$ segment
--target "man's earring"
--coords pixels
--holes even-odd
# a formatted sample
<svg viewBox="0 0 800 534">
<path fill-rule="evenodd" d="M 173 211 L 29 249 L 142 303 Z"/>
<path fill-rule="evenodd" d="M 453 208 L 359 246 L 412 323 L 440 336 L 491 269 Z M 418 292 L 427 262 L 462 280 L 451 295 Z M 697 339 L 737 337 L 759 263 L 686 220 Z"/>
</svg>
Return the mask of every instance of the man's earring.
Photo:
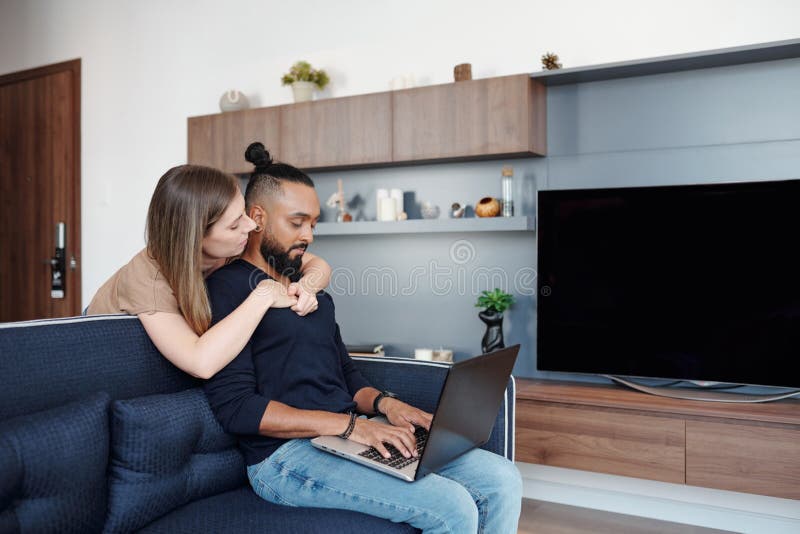
<svg viewBox="0 0 800 534">
<path fill-rule="evenodd" d="M 259 225 L 257 225 L 253 230 L 254 232 L 259 233 L 264 229 Z"/>
</svg>

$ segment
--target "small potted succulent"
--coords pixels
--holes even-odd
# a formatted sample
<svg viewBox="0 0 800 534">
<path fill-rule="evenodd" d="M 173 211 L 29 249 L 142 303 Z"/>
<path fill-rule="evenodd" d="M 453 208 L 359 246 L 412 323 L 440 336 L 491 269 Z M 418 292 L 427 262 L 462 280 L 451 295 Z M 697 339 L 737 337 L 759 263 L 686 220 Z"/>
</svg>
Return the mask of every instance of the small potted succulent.
<svg viewBox="0 0 800 534">
<path fill-rule="evenodd" d="M 503 313 L 514 303 L 514 299 L 512 295 L 497 288 L 492 291 L 487 290 L 482 292 L 474 306 L 483 308 L 485 309 L 478 314 L 480 319 L 488 326 L 483 337 L 481 347 L 484 354 L 504 347 L 504 343 L 502 327 L 503 319 Z"/>
<path fill-rule="evenodd" d="M 310 64 L 306 61 L 298 61 L 291 67 L 290 71 L 282 76 L 282 85 L 290 85 L 292 88 L 295 102 L 302 102 L 312 100 L 313 90 L 323 90 L 330 80 L 328 75 L 324 70 L 312 68 Z"/>
</svg>

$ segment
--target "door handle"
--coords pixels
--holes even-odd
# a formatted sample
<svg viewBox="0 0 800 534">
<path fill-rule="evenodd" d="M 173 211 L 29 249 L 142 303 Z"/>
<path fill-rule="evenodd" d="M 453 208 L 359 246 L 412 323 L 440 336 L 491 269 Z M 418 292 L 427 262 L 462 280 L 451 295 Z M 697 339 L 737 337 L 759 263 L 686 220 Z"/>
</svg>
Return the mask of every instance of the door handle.
<svg viewBox="0 0 800 534">
<path fill-rule="evenodd" d="M 51 269 L 51 298 L 56 299 L 63 299 L 65 295 L 66 259 L 66 226 L 64 222 L 59 222 L 56 224 L 55 237 L 55 255 L 50 259 Z"/>
</svg>

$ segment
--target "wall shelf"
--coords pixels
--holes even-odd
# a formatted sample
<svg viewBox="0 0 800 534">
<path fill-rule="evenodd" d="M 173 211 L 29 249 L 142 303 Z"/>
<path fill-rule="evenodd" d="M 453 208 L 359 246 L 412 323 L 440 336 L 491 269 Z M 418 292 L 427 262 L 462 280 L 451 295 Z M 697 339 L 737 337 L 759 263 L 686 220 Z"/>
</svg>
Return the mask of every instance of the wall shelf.
<svg viewBox="0 0 800 534">
<path fill-rule="evenodd" d="M 552 86 L 610 80 L 614 79 L 667 73 L 706 68 L 719 67 L 800 57 L 800 39 L 786 40 L 698 52 L 627 61 L 533 73 L 530 77 L 547 86 Z"/>
<path fill-rule="evenodd" d="M 317 223 L 315 236 L 338 235 L 398 234 L 443 233 L 517 231 L 529 232 L 534 230 L 534 220 L 528 216 L 516 216 L 512 217 L 445 219 L 419 219 L 393 222 L 359 221 L 346 223 L 328 222 Z"/>
</svg>

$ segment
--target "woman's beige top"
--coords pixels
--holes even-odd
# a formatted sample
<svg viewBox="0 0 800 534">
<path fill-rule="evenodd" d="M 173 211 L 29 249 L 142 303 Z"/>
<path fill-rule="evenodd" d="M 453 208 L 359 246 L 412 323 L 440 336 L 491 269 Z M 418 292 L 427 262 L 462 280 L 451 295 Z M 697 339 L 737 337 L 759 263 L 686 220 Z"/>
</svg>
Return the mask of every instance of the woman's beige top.
<svg viewBox="0 0 800 534">
<path fill-rule="evenodd" d="M 161 273 L 158 265 L 148 254 L 146 248 L 140 252 L 127 264 L 118 270 L 98 291 L 90 303 L 87 313 L 91 315 L 96 314 L 103 314 L 126 313 L 133 315 L 144 313 L 164 312 L 181 314 L 180 309 L 173 291 Z"/>
</svg>

